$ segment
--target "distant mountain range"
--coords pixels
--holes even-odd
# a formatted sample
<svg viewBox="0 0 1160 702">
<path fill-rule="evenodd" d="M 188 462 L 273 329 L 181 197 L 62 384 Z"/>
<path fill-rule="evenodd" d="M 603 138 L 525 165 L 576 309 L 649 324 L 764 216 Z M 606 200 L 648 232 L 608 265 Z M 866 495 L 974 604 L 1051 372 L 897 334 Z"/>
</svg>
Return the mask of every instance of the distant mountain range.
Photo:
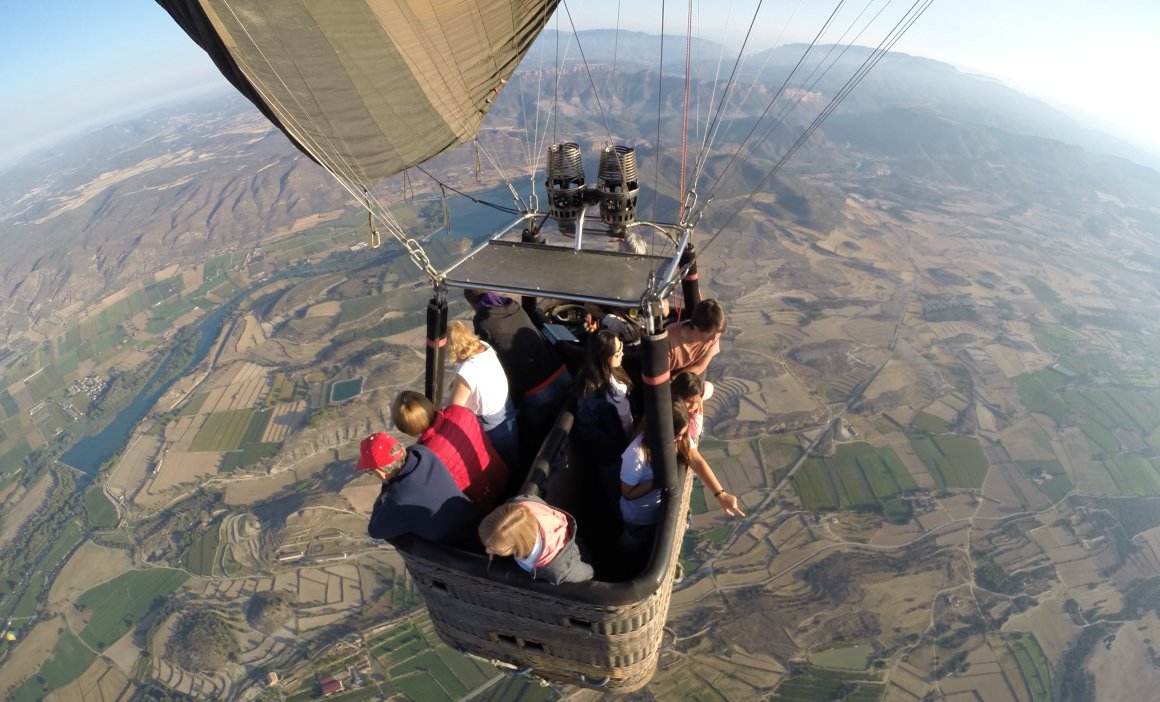
<svg viewBox="0 0 1160 702">
<path fill-rule="evenodd" d="M 203 260 L 214 252 L 246 249 L 317 214 L 351 207 L 350 197 L 239 97 L 223 95 L 154 112 L 143 118 L 108 127 L 36 155 L 0 174 L 0 298 L 4 303 L 0 341 L 39 318 L 75 302 L 91 302 L 170 264 Z M 1142 212 L 1157 212 L 1160 159 L 1071 118 L 991 79 L 964 73 L 942 62 L 892 53 L 839 106 L 782 173 L 870 158 L 909 178 L 932 178 L 974 188 L 1025 188 L 1066 198 L 1078 191 L 1105 190 Z M 647 197 L 667 208 L 677 201 L 684 44 L 668 37 L 663 48 L 666 77 L 657 73 L 663 46 L 660 37 L 630 32 L 592 31 L 579 34 L 589 68 L 582 68 L 575 42 L 549 31 L 543 34 L 485 122 L 486 135 L 503 157 L 543 160 L 542 154 L 519 154 L 531 131 L 600 146 L 608 137 L 636 145 Z M 748 57 L 738 71 L 727 115 L 716 128 L 713 151 L 703 164 L 707 182 L 722 174 L 722 194 L 750 192 L 785 150 L 870 55 L 870 49 L 818 47 L 794 70 L 806 46 L 790 45 Z M 735 60 L 714 43 L 697 42 L 690 160 L 694 157 Z M 471 171 L 477 157 L 470 145 L 429 165 L 431 173 Z M 802 100 L 764 140 L 763 128 L 749 136 L 767 106 L 777 115 L 788 95 Z M 558 86 L 555 82 L 556 55 L 567 56 Z M 793 185 L 776 179 L 767 187 L 784 192 Z M 745 143 L 739 164 L 730 160 Z"/>
</svg>

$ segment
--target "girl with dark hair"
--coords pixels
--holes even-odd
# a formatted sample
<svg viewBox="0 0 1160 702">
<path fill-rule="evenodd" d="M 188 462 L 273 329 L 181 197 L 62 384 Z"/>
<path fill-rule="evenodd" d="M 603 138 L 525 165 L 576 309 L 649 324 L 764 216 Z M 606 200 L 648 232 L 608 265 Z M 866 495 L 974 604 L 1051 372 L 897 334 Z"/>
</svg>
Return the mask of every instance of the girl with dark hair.
<svg viewBox="0 0 1160 702">
<path fill-rule="evenodd" d="M 634 432 L 634 421 L 629 399 L 632 383 L 623 367 L 624 345 L 613 331 L 601 330 L 589 338 L 585 364 L 577 379 L 578 406 L 576 420 L 577 437 L 589 453 L 589 459 L 599 465 L 616 462 Z"/>
<path fill-rule="evenodd" d="M 621 548 L 628 555 L 641 554 L 650 542 L 661 513 L 661 489 L 654 486 L 653 456 L 646 440 L 645 425 L 641 429 L 622 454 L 620 470 L 620 510 L 623 526 Z M 688 462 L 690 448 L 688 437 L 688 415 L 683 403 L 674 402 L 672 408 L 673 432 L 677 457 L 680 462 Z"/>
<path fill-rule="evenodd" d="M 703 431 L 704 423 L 703 400 L 708 398 L 713 386 L 693 373 L 685 371 L 673 378 L 670 385 L 673 401 L 684 405 L 688 416 L 688 434 L 689 440 L 688 465 L 718 501 L 723 511 L 730 516 L 744 516 L 736 496 L 727 492 L 704 457 L 699 452 L 698 445 Z"/>
</svg>

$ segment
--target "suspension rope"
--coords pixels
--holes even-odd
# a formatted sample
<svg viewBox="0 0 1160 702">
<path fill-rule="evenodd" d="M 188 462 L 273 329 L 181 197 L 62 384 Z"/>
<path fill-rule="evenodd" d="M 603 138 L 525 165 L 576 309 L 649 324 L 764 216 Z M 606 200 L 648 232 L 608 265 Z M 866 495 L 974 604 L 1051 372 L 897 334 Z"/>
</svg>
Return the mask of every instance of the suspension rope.
<svg viewBox="0 0 1160 702">
<path fill-rule="evenodd" d="M 588 62 L 576 29 L 574 21 L 567 0 L 561 0 L 560 4 L 564 6 L 573 35 L 576 39 L 577 47 L 597 105 L 605 130 L 610 146 L 612 143 L 611 126 L 607 115 L 604 109 Z"/>
<path fill-rule="evenodd" d="M 702 253 L 712 245 L 737 216 L 740 211 L 745 209 L 773 177 L 808 139 L 821 124 L 886 55 L 889 51 L 925 12 L 935 0 L 915 0 L 908 10 L 851 77 L 770 170 L 762 180 L 738 207 L 730 209 L 730 213 L 727 219 L 701 248 Z"/>
<path fill-rule="evenodd" d="M 686 200 L 686 170 L 688 147 L 688 136 L 689 106 L 691 89 L 693 24 L 694 8 L 693 0 L 689 0 L 686 37 L 685 78 L 683 105 L 683 117 L 681 137 L 681 154 L 680 183 L 678 193 L 680 200 L 678 208 L 678 220 L 683 222 Z"/>
<path fill-rule="evenodd" d="M 846 0 L 839 0 L 823 25 L 799 57 L 793 68 L 774 92 L 768 104 L 732 155 L 716 180 L 698 213 L 689 219 L 695 223 L 703 213 L 704 205 L 713 200 L 722 183 L 732 171 L 749 142 L 773 107 L 793 77 L 816 46 L 826 30 L 833 21 L 844 4 Z"/>
</svg>

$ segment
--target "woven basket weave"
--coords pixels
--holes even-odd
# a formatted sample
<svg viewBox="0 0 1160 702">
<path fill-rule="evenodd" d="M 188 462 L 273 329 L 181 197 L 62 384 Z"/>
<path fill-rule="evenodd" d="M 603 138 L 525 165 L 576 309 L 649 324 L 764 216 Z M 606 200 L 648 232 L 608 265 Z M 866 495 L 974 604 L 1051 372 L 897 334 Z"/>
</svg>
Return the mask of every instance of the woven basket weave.
<svg viewBox="0 0 1160 702">
<path fill-rule="evenodd" d="M 585 583 L 545 588 L 524 576 L 526 582 L 494 579 L 485 572 L 480 576 L 438 561 L 439 546 L 421 550 L 400 549 L 409 570 L 420 589 L 437 632 L 450 646 L 478 657 L 526 671 L 547 680 L 628 693 L 645 685 L 656 671 L 671 596 L 673 579 L 683 539 L 692 483 L 691 471 L 681 470 L 682 482 L 671 494 L 678 498 L 669 505 L 664 518 L 672 527 L 657 532 L 671 534 L 666 551 L 657 547 L 653 557 L 667 560 L 667 568 L 652 591 L 636 601 L 607 605 L 592 602 L 600 597 L 575 597 L 587 588 L 615 589 L 615 583 Z"/>
</svg>

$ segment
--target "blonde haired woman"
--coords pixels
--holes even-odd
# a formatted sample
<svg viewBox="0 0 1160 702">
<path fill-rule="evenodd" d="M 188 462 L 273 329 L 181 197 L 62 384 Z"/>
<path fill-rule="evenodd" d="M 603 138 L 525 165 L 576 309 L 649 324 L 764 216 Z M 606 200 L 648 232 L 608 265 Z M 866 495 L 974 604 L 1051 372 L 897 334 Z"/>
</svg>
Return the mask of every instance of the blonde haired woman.
<svg viewBox="0 0 1160 702">
<path fill-rule="evenodd" d="M 534 579 L 542 579 L 554 584 L 566 582 L 582 582 L 593 578 L 593 568 L 583 560 L 576 538 L 576 522 L 569 514 L 552 507 L 535 496 L 522 495 L 501 506 L 484 518 L 477 530 L 488 556 L 513 556 L 520 567 L 531 574 Z"/>
<path fill-rule="evenodd" d="M 519 439 L 516 421 L 517 414 L 509 392 L 507 377 L 494 350 L 458 319 L 449 323 L 449 349 L 452 360 L 459 364 L 451 387 L 449 405 L 460 405 L 475 414 L 493 446 L 514 474 L 518 474 L 519 460 Z"/>
</svg>

